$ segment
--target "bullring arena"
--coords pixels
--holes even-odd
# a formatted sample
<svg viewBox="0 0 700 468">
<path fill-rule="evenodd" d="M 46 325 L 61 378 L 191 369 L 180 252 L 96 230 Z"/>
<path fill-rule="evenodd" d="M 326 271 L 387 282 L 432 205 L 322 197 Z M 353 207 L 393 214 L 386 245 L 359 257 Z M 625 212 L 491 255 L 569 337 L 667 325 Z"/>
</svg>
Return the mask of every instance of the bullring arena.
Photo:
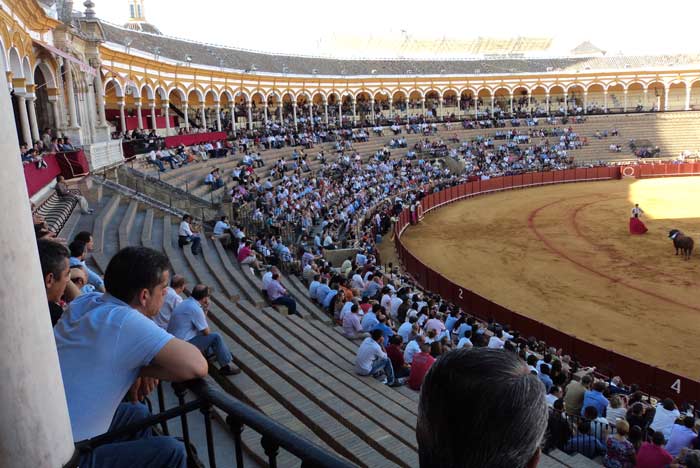
<svg viewBox="0 0 700 468">
<path fill-rule="evenodd" d="M 677 228 L 696 237 L 700 230 L 700 179 L 691 177 L 676 178 L 612 180 L 529 188 L 476 197 L 445 206 L 427 214 L 423 222 L 406 230 L 402 237 L 403 244 L 423 262 L 455 282 L 501 305 L 583 339 L 691 378 L 700 377 L 696 356 L 700 355 L 698 286 L 700 282 L 700 257 L 696 252 L 692 260 L 687 262 L 676 256 L 667 231 Z M 649 232 L 641 236 L 629 235 L 628 220 L 633 203 L 640 203 Z"/>
</svg>

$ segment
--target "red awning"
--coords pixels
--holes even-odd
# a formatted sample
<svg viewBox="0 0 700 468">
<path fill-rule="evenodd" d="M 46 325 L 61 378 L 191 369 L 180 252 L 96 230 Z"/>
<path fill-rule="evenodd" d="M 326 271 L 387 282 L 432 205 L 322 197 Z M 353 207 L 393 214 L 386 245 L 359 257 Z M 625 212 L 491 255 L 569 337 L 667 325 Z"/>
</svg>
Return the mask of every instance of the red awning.
<svg viewBox="0 0 700 468">
<path fill-rule="evenodd" d="M 97 70 L 96 70 L 88 64 L 57 48 L 53 46 L 43 42 L 34 39 L 33 42 L 38 46 L 42 47 L 48 51 L 65 59 L 72 62 L 78 66 L 80 70 L 93 76 L 97 75 Z"/>
</svg>

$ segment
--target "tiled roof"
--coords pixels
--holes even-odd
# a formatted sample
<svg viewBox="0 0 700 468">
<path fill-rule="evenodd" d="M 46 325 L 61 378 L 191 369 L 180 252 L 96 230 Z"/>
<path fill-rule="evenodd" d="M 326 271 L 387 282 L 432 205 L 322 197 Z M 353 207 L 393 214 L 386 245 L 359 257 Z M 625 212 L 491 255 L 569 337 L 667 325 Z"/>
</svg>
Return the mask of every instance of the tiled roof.
<svg viewBox="0 0 700 468">
<path fill-rule="evenodd" d="M 284 73 L 306 75 L 408 75 L 451 74 L 467 75 L 480 74 L 539 73 L 600 69 L 640 68 L 688 64 L 700 64 L 700 55 L 628 56 L 526 59 L 452 60 L 353 60 L 270 54 L 212 45 L 130 30 L 103 22 L 106 41 L 123 45 L 130 41 L 130 48 L 149 53 L 157 53 L 162 57 L 183 62 L 189 56 L 194 64 L 266 73 Z"/>
</svg>

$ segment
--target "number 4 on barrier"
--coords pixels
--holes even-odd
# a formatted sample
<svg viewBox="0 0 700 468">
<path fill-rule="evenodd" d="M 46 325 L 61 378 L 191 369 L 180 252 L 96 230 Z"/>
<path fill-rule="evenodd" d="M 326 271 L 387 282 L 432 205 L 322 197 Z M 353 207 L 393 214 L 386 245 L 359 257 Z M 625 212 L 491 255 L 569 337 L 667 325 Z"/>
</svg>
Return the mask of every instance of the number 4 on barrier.
<svg viewBox="0 0 700 468">
<path fill-rule="evenodd" d="M 681 392 L 681 383 L 680 379 L 678 379 L 671 385 L 671 389 L 675 390 L 679 395 Z"/>
</svg>

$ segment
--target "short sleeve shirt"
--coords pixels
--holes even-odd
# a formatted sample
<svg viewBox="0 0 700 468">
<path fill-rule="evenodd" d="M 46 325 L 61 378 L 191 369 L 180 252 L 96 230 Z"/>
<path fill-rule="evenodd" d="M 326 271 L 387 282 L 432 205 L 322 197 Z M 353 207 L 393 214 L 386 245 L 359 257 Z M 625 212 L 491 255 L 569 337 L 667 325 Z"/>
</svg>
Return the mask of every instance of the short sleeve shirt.
<svg viewBox="0 0 700 468">
<path fill-rule="evenodd" d="M 190 297 L 180 304 L 173 310 L 168 328 L 168 332 L 174 336 L 188 342 L 202 331 L 209 327 L 203 310 L 201 306 L 194 298 Z"/>
<path fill-rule="evenodd" d="M 118 405 L 136 379 L 142 367 L 149 365 L 157 354 L 173 337 L 148 318 L 122 301 L 107 294 L 93 293 L 77 297 L 54 328 L 54 333 L 74 440 L 79 441 L 105 433 L 109 427 Z"/>
<path fill-rule="evenodd" d="M 172 287 L 168 287 L 166 293 L 163 304 L 158 314 L 153 319 L 156 324 L 163 329 L 167 330 L 173 311 L 183 300 Z"/>
</svg>

